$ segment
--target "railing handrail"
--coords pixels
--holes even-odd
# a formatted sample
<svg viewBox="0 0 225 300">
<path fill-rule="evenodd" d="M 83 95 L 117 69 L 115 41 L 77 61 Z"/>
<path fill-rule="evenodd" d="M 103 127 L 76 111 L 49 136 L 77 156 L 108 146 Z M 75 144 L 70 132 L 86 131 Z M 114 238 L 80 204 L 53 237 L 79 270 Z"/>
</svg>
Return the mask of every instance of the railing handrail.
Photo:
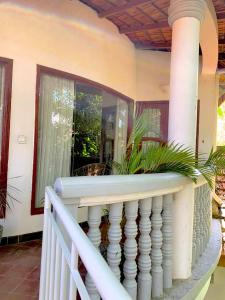
<svg viewBox="0 0 225 300">
<path fill-rule="evenodd" d="M 139 192 L 146 192 L 152 190 L 159 189 L 172 189 L 178 186 L 182 186 L 188 182 L 188 179 L 185 177 L 175 173 L 161 173 L 157 174 L 145 174 L 123 175 L 114 175 L 92 176 L 66 177 L 61 178 L 57 178 L 55 185 L 55 189 L 57 193 L 59 193 L 62 198 L 78 198 L 82 197 L 122 195 L 131 194 Z"/>
<path fill-rule="evenodd" d="M 179 174 L 175 173 L 160 173 L 158 174 L 146 174 L 124 175 L 87 176 L 57 178 L 55 185 L 55 190 L 64 200 L 68 204 L 76 199 L 79 206 L 92 206 L 130 201 L 174 193 L 178 192 L 183 189 L 186 184 L 190 183 L 190 179 Z M 201 185 L 205 182 L 202 175 L 200 175 L 197 182 L 196 187 Z"/>
<path fill-rule="evenodd" d="M 70 213 L 65 207 L 60 198 L 55 192 L 52 187 L 47 187 L 46 191 L 49 200 L 53 206 L 55 211 L 60 217 L 60 219 L 77 250 L 82 261 L 95 284 L 102 298 L 102 299 L 113 300 L 115 299 L 115 291 L 118 291 L 116 296 L 117 300 L 131 300 L 130 296 L 122 286 L 113 273 L 101 255 L 93 245 L 86 235 L 82 230 L 77 222 Z"/>
</svg>

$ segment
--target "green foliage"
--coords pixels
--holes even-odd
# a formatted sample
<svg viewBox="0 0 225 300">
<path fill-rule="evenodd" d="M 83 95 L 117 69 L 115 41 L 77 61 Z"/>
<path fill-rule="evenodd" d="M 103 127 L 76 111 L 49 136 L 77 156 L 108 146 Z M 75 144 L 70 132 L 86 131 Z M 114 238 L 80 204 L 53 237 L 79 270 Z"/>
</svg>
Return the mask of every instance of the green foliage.
<svg viewBox="0 0 225 300">
<path fill-rule="evenodd" d="M 165 145 L 153 144 L 148 144 L 145 148 L 141 147 L 141 142 L 146 133 L 146 118 L 144 114 L 134 121 L 134 126 L 127 145 L 127 150 L 121 161 L 122 162 L 113 162 L 114 170 L 115 174 L 125 174 L 156 173 L 175 172 L 187 177 L 196 182 L 200 172 L 204 176 L 211 188 L 213 187 L 213 181 L 215 176 L 220 174 L 225 168 L 225 147 L 222 147 L 218 150 L 214 152 L 212 150 L 208 158 L 204 158 L 201 154 L 197 159 L 195 153 L 192 149 L 173 142 Z"/>
<path fill-rule="evenodd" d="M 225 103 L 223 103 L 223 104 L 219 106 L 217 111 L 218 113 L 217 130 L 217 144 L 218 146 L 222 146 L 225 145 L 225 134 L 224 136 L 225 128 Z"/>
<path fill-rule="evenodd" d="M 78 157 L 87 157 L 98 156 L 99 152 L 101 132 L 101 125 L 102 103 L 102 96 L 89 94 L 81 92 L 77 92 L 76 108 L 75 119 L 75 129 L 74 140 L 73 144 L 77 146 L 74 149 L 74 154 Z"/>
</svg>

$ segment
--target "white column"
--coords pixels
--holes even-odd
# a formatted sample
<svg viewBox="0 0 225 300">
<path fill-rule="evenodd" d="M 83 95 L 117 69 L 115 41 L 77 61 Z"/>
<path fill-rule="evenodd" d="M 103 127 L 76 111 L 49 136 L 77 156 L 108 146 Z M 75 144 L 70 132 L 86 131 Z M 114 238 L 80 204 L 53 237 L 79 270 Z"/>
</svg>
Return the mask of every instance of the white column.
<svg viewBox="0 0 225 300">
<path fill-rule="evenodd" d="M 199 48 L 200 24 L 204 14 L 204 10 L 205 0 L 171 0 L 169 11 L 169 22 L 172 27 L 172 42 L 171 61 L 170 84 L 169 129 L 169 140 L 181 143 L 195 148 L 196 132 L 196 126 L 198 87 Z"/>
<path fill-rule="evenodd" d="M 198 90 L 199 54 L 199 47 L 200 29 L 201 21 L 204 15 L 205 0 L 171 0 L 169 11 L 169 23 L 172 27 L 172 42 L 171 63 L 170 84 L 169 129 L 169 140 L 195 148 L 196 134 L 197 106 Z M 193 222 L 194 206 L 194 191 L 193 184 L 191 183 L 180 192 L 175 194 L 173 206 L 173 214 L 174 218 L 173 227 L 174 236 L 173 243 L 174 252 L 173 255 L 173 278 L 178 279 L 186 279 L 191 275 L 192 253 Z"/>
</svg>

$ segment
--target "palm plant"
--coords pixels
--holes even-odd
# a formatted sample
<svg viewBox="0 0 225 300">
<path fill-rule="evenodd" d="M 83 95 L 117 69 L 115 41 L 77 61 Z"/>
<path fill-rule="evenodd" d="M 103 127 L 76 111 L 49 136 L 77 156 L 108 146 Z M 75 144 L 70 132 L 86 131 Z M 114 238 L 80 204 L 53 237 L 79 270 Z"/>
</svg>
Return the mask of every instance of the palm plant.
<svg viewBox="0 0 225 300">
<path fill-rule="evenodd" d="M 14 196 L 14 194 L 19 192 L 20 190 L 15 187 L 11 185 L 8 185 L 8 187 L 5 186 L 5 183 L 0 180 L 0 215 L 1 217 L 5 217 L 5 213 L 6 209 L 9 210 L 13 209 L 14 201 L 19 202 Z M 0 243 L 3 231 L 3 225 L 0 225 Z"/>
<path fill-rule="evenodd" d="M 141 116 L 134 121 L 134 126 L 128 141 L 126 152 L 120 162 L 113 162 L 113 169 L 116 174 L 129 174 L 152 173 L 156 173 L 175 172 L 185 176 L 196 182 L 198 177 L 199 173 L 203 175 L 211 188 L 213 187 L 214 180 L 215 176 L 220 175 L 225 168 L 225 147 L 222 147 L 218 150 L 214 152 L 212 150 L 208 158 L 203 155 L 196 156 L 195 152 L 190 148 L 184 146 L 174 142 L 163 145 L 155 144 L 150 144 L 143 148 L 141 145 L 142 139 L 146 134 L 148 130 L 147 121 L 145 114 Z"/>
</svg>

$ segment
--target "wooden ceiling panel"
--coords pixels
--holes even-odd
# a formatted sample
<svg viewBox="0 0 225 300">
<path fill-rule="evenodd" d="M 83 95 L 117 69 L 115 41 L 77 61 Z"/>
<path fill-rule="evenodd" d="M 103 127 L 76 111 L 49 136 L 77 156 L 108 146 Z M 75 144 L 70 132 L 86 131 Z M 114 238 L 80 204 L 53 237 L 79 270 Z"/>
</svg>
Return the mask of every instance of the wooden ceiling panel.
<svg viewBox="0 0 225 300">
<path fill-rule="evenodd" d="M 79 0 L 83 3 L 94 9 L 98 13 L 100 18 L 106 18 L 115 24 L 121 33 L 126 34 L 130 40 L 134 43 L 137 48 L 166 51 L 170 50 L 172 35 L 171 29 L 168 24 L 168 11 L 170 0 Z M 219 47 L 220 58 L 218 64 L 219 67 L 225 67 L 225 0 L 213 0 L 218 19 Z"/>
</svg>

